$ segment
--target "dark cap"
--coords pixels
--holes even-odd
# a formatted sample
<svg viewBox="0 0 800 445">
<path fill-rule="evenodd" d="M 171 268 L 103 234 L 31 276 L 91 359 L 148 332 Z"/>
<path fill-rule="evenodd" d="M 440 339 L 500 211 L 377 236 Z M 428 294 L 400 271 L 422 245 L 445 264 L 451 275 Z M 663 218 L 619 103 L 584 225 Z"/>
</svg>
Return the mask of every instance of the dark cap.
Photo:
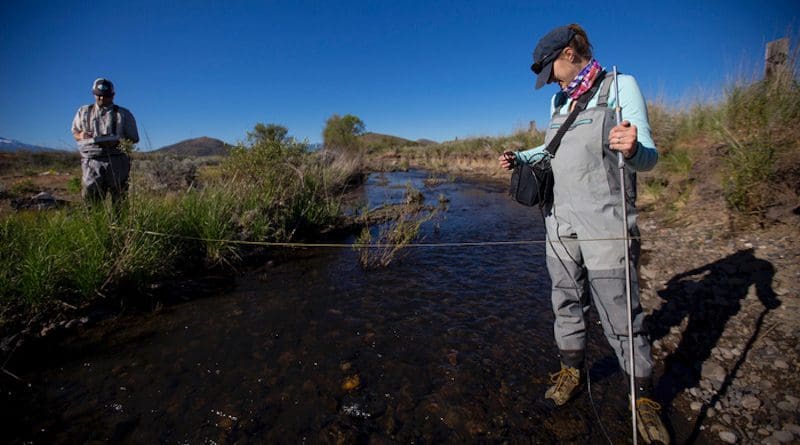
<svg viewBox="0 0 800 445">
<path fill-rule="evenodd" d="M 576 33 L 566 25 L 552 30 L 539 40 L 533 54 L 534 63 L 531 65 L 531 69 L 537 76 L 537 80 L 535 88 L 539 89 L 549 81 L 552 73 L 553 64 L 563 48 L 567 47 L 570 41 Z"/>
<path fill-rule="evenodd" d="M 114 87 L 111 81 L 104 78 L 97 78 L 93 83 L 92 91 L 94 95 L 101 96 L 108 96 L 114 94 Z"/>
</svg>

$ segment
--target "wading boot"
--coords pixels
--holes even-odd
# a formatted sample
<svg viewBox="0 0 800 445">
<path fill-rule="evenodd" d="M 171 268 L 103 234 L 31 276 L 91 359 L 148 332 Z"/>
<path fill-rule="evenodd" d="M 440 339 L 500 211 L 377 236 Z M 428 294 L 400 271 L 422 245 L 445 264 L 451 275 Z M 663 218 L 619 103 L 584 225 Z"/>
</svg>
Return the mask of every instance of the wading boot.
<svg viewBox="0 0 800 445">
<path fill-rule="evenodd" d="M 661 405 L 647 397 L 640 397 L 636 399 L 637 423 L 637 428 L 645 443 L 657 445 L 670 445 L 670 438 L 661 418 Z"/>
<path fill-rule="evenodd" d="M 571 367 L 562 363 L 560 371 L 553 373 L 550 377 L 553 384 L 545 393 L 545 399 L 551 399 L 556 406 L 562 406 L 575 396 L 579 391 L 581 387 L 582 378 L 580 369 Z"/>
</svg>

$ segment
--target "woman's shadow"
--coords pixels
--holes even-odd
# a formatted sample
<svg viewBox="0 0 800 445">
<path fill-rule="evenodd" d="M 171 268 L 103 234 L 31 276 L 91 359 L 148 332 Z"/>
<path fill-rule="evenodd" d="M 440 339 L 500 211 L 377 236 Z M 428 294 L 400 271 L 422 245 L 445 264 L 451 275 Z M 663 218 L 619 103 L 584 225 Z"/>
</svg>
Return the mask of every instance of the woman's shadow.
<svg viewBox="0 0 800 445">
<path fill-rule="evenodd" d="M 665 360 L 664 371 L 657 388 L 658 398 L 668 407 L 677 396 L 686 389 L 698 386 L 701 380 L 702 365 L 711 355 L 712 349 L 716 347 L 728 321 L 739 312 L 751 286 L 755 286 L 755 292 L 764 308 L 755 321 L 749 338 L 734 365 L 726 373 L 722 382 L 712 382 L 716 393 L 702 408 L 687 443 L 692 443 L 699 433 L 699 428 L 706 416 L 708 409 L 714 405 L 729 387 L 760 333 L 764 319 L 767 313 L 781 304 L 771 286 L 775 267 L 769 262 L 755 257 L 752 249 L 739 251 L 716 262 L 676 275 L 669 281 L 665 290 L 658 293 L 666 302 L 644 320 L 652 341 L 663 339 L 673 327 L 680 326 L 684 318 L 688 317 L 688 322 L 678 346 Z"/>
</svg>

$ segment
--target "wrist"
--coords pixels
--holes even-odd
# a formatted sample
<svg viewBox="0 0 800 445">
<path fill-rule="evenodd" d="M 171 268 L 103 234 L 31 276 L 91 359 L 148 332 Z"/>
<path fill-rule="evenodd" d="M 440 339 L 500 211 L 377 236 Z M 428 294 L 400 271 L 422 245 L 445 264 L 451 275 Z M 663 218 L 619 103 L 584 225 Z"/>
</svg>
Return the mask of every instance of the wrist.
<svg viewBox="0 0 800 445">
<path fill-rule="evenodd" d="M 630 159 L 634 157 L 638 151 L 638 146 L 639 146 L 638 142 L 637 142 L 629 153 L 624 156 L 626 160 L 627 159 Z"/>
</svg>

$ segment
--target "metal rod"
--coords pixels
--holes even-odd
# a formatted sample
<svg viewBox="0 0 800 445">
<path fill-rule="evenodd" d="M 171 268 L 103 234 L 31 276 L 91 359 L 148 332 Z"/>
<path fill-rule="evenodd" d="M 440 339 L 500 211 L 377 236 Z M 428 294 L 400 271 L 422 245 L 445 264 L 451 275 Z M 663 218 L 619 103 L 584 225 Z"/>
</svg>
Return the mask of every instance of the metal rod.
<svg viewBox="0 0 800 445">
<path fill-rule="evenodd" d="M 637 445 L 636 396 L 635 373 L 633 325 L 631 285 L 631 277 L 630 254 L 627 206 L 626 197 L 626 185 L 624 167 L 624 157 L 621 152 L 617 152 L 620 181 L 621 187 L 620 191 L 621 195 L 623 222 L 623 238 L 625 245 L 625 277 L 626 299 L 627 319 L 628 341 L 629 342 L 630 396 L 633 444 Z M 613 65 L 613 81 L 615 88 L 615 112 L 617 125 L 622 124 L 622 113 L 620 104 L 618 80 L 617 79 L 617 68 Z"/>
</svg>

